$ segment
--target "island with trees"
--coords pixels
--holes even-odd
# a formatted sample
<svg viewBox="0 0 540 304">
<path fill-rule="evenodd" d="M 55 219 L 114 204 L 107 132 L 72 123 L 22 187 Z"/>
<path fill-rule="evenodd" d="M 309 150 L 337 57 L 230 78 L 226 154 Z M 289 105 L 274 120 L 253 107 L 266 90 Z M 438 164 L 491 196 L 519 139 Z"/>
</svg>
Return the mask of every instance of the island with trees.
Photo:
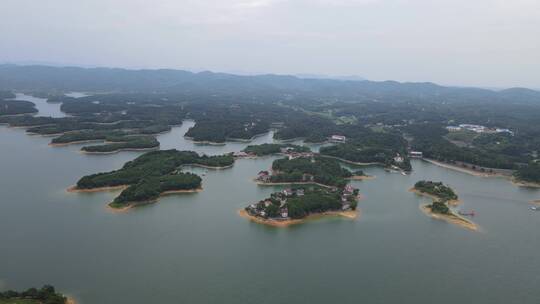
<svg viewBox="0 0 540 304">
<path fill-rule="evenodd" d="M 17 100 L 13 100 L 9 99 L 7 100 L 0 98 L 0 116 L 7 116 L 27 114 L 34 114 L 38 112 L 36 108 L 34 103 L 27 101 Z"/>
<path fill-rule="evenodd" d="M 124 210 L 144 204 L 153 203 L 162 195 L 174 193 L 196 192 L 201 190 L 201 179 L 197 174 L 182 172 L 182 166 L 198 166 L 211 169 L 221 169 L 231 167 L 235 159 L 230 155 L 212 156 L 200 155 L 193 151 L 160 150 L 146 153 L 127 163 L 120 169 L 109 172 L 94 174 L 82 177 L 74 186 L 68 189 L 69 192 L 91 192 L 115 189 L 123 190 L 108 206 L 117 210 Z"/>
<path fill-rule="evenodd" d="M 418 181 L 410 191 L 411 191 L 419 195 L 427 196 L 432 199 L 432 203 L 420 206 L 422 211 L 433 218 L 440 219 L 459 226 L 472 230 L 478 230 L 477 225 L 471 221 L 461 216 L 450 208 L 450 206 L 455 206 L 460 203 L 458 199 L 458 195 L 449 187 L 441 182 L 425 181 Z"/>
<path fill-rule="evenodd" d="M 250 156 L 264 156 L 276 154 L 292 154 L 311 153 L 311 149 L 307 146 L 303 146 L 290 144 L 286 144 L 264 143 L 266 144 L 254 145 L 250 145 L 241 151 Z"/>
<path fill-rule="evenodd" d="M 357 207 L 359 196 L 358 190 L 349 185 L 342 188 L 335 187 L 329 188 L 317 186 L 302 187 L 291 189 L 286 189 L 280 192 L 273 193 L 270 197 L 250 205 L 239 211 L 240 215 L 257 223 L 278 227 L 284 227 L 305 222 L 307 219 L 325 216 L 340 216 L 352 219 L 356 218 L 358 214 Z"/>
<path fill-rule="evenodd" d="M 348 183 L 347 179 L 352 179 L 354 176 L 350 170 L 343 168 L 338 160 L 317 156 L 311 157 L 298 157 L 294 158 L 290 157 L 275 160 L 272 164 L 272 172 L 265 171 L 261 171 L 255 179 L 259 185 L 299 184 L 316 184 L 325 187 L 334 187 L 343 188 Z M 354 173 L 357 174 L 363 174 L 362 170 Z"/>
<path fill-rule="evenodd" d="M 20 292 L 12 290 L 8 290 L 0 293 L 0 304 L 74 304 L 75 302 L 71 299 L 60 293 L 56 291 L 54 287 L 50 285 L 46 285 L 39 289 L 31 288 Z"/>
</svg>

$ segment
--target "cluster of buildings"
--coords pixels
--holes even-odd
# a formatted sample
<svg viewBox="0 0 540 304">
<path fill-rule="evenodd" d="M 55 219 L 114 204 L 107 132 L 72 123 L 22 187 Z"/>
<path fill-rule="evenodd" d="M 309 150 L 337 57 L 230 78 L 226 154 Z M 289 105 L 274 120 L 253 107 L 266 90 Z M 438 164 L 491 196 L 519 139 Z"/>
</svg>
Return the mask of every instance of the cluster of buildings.
<svg viewBox="0 0 540 304">
<path fill-rule="evenodd" d="M 288 156 L 289 160 L 299 158 L 311 158 L 315 155 L 314 154 L 313 152 L 296 152 L 294 148 L 292 147 L 285 147 L 280 149 L 280 152 L 285 155 Z"/>
<path fill-rule="evenodd" d="M 332 135 L 329 139 L 330 142 L 337 143 L 345 143 L 346 141 L 346 137 L 341 135 Z"/>
<path fill-rule="evenodd" d="M 295 147 L 285 147 L 280 149 L 280 153 L 285 154 L 289 159 L 302 158 L 300 157 L 310 158 L 314 156 L 314 152 L 296 152 L 294 148 Z M 233 157 L 240 158 L 256 157 L 258 156 L 254 153 L 250 153 L 242 151 L 237 151 L 232 153 Z"/>
<path fill-rule="evenodd" d="M 260 201 L 257 203 L 252 204 L 245 208 L 250 215 L 265 218 L 270 218 L 267 210 L 273 204 L 280 209 L 278 209 L 278 216 L 271 217 L 273 220 L 287 219 L 289 218 L 288 209 L 286 204 L 287 202 L 287 198 L 293 196 L 304 196 L 306 190 L 302 189 L 286 189 L 280 192 L 273 193 L 270 198 Z"/>
<path fill-rule="evenodd" d="M 341 195 L 342 209 L 344 211 L 351 209 L 351 201 L 357 200 L 356 199 L 357 194 L 358 196 L 358 190 L 350 185 L 346 185 Z"/>
<path fill-rule="evenodd" d="M 512 135 L 513 137 L 514 133 L 514 132 L 508 129 L 504 128 L 489 128 L 481 125 L 469 124 L 461 124 L 457 126 L 447 126 L 446 129 L 451 132 L 455 132 L 465 130 L 472 131 L 478 133 L 508 133 Z"/>
<path fill-rule="evenodd" d="M 257 181 L 266 183 L 271 181 L 271 174 L 269 171 L 263 170 L 265 171 L 260 171 L 255 179 Z M 304 173 L 302 176 L 302 180 L 301 180 L 297 182 L 313 182 L 314 180 L 314 176 L 310 174 Z"/>
<path fill-rule="evenodd" d="M 288 197 L 300 197 L 305 195 L 305 189 L 301 188 L 295 189 L 288 188 L 279 192 L 273 193 L 270 198 L 251 204 L 244 209 L 252 216 L 255 216 L 267 219 L 278 220 L 285 220 L 289 219 L 289 214 L 287 204 Z M 358 193 L 357 189 L 349 185 L 347 185 L 343 190 L 341 196 L 341 210 L 351 210 L 351 202 L 355 200 Z M 271 212 L 274 214 L 269 214 L 269 209 L 273 204 L 278 211 L 279 212 Z M 334 187 L 328 191 L 338 191 L 338 189 Z"/>
</svg>

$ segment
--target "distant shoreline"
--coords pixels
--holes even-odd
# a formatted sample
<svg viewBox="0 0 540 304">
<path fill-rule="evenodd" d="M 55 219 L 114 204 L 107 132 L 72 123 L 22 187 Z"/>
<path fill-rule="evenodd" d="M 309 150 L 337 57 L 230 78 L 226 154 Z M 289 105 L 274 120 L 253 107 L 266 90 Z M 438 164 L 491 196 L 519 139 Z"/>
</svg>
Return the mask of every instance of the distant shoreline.
<svg viewBox="0 0 540 304">
<path fill-rule="evenodd" d="M 195 167 L 199 167 L 207 169 L 216 170 L 221 170 L 231 168 L 234 166 L 234 163 L 230 165 L 224 166 L 209 166 L 198 164 L 192 163 L 194 164 L 185 164 L 181 165 L 181 167 L 188 166 Z"/>
<path fill-rule="evenodd" d="M 87 143 L 92 143 L 103 142 L 106 140 L 102 139 L 97 139 L 93 140 L 86 140 L 76 141 L 61 143 L 54 143 L 52 142 L 48 144 L 49 146 L 56 147 L 60 147 L 72 145 Z"/>
<path fill-rule="evenodd" d="M 321 157 L 330 158 L 338 160 L 343 162 L 346 163 L 359 166 L 363 166 L 384 165 L 383 163 L 377 162 L 372 162 L 366 163 L 350 161 L 345 159 L 328 155 L 320 154 L 321 153 L 317 154 Z"/>
<path fill-rule="evenodd" d="M 494 173 L 487 172 L 483 172 L 475 170 L 468 168 L 466 168 L 456 165 L 431 159 L 425 158 L 421 159 L 425 161 L 438 166 L 456 171 L 469 174 L 474 176 L 483 177 L 500 177 L 509 178 L 510 176 L 499 173 L 493 172 Z"/>
<path fill-rule="evenodd" d="M 271 186 L 290 185 L 315 185 L 320 186 L 326 188 L 333 188 L 333 186 L 326 185 L 314 182 L 263 182 L 259 181 L 254 178 L 252 179 L 257 185 L 262 186 Z"/>
<path fill-rule="evenodd" d="M 121 152 L 125 152 L 129 151 L 134 152 L 143 152 L 156 151 L 160 149 L 160 148 L 161 147 L 157 146 L 156 147 L 148 148 L 123 148 L 111 151 L 104 152 L 79 150 L 81 153 L 91 155 L 103 155 L 116 154 Z"/>
</svg>

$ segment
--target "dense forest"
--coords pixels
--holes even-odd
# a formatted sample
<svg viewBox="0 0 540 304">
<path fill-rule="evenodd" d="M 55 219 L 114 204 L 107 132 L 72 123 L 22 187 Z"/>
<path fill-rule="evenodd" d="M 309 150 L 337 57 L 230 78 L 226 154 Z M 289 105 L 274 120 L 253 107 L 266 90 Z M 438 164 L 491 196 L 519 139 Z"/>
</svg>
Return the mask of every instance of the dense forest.
<svg viewBox="0 0 540 304">
<path fill-rule="evenodd" d="M 289 158 L 278 159 L 273 162 L 272 167 L 273 172 L 270 181 L 278 183 L 283 182 L 314 182 L 329 186 L 344 187 L 347 183 L 346 178 L 352 177 L 352 174 L 348 169 L 342 168 L 340 164 L 337 160 L 320 157 L 308 158 L 300 157 L 302 158 L 287 159 Z"/>
<path fill-rule="evenodd" d="M 249 145 L 242 151 L 247 153 L 252 154 L 259 156 L 263 156 L 268 155 L 277 154 L 282 152 L 282 149 L 286 149 L 288 152 L 299 153 L 311 152 L 310 148 L 306 146 L 302 146 L 289 144 L 263 144 L 259 145 Z"/>
<path fill-rule="evenodd" d="M 266 75 L 254 76 L 239 76 L 212 72 L 194 73 L 184 71 L 62 68 L 35 66 L 0 65 L 0 90 L 18 90 L 48 98 L 49 102 L 61 103 L 61 109 L 71 116 L 63 118 L 34 117 L 30 115 L 10 116 L 5 114 L 36 113 L 32 103 L 5 100 L 14 96 L 10 91 L 0 91 L 0 123 L 29 127 L 28 132 L 37 134 L 62 136 L 69 132 L 91 131 L 132 132 L 132 135 L 151 135 L 165 131 L 189 117 L 197 122 L 185 135 L 195 140 L 222 143 L 228 140 L 248 140 L 255 136 L 273 130 L 275 139 L 284 140 L 303 138 L 307 142 L 325 142 L 333 134 L 347 137 L 346 143 L 320 149 L 322 154 L 356 162 L 376 162 L 389 166 L 396 166 L 406 171 L 412 170 L 406 153 L 410 150 L 422 151 L 426 158 L 452 163 L 460 162 L 483 170 L 500 169 L 518 170 L 517 179 L 540 174 L 538 166 L 534 166 L 540 150 L 540 92 L 519 88 L 498 91 L 470 88 L 445 87 L 430 83 L 412 83 L 360 81 L 340 81 L 325 79 L 305 79 L 289 76 Z M 460 124 L 477 124 L 492 128 L 504 128 L 512 130 L 512 134 L 480 134 L 447 132 L 446 127 Z M 67 91 L 96 92 L 89 96 L 75 98 L 62 95 Z M 119 146 L 92 149 L 107 151 Z"/>
<path fill-rule="evenodd" d="M 527 182 L 536 183 L 540 183 L 540 164 L 535 162 L 533 162 L 527 166 L 523 166 L 518 169 L 515 173 L 515 177 L 519 180 L 521 180 Z"/>
<path fill-rule="evenodd" d="M 181 166 L 186 165 L 200 165 L 210 167 L 224 167 L 231 166 L 235 160 L 231 155 L 215 156 L 201 156 L 194 152 L 188 151 L 165 150 L 146 153 L 125 164 L 121 169 L 109 172 L 89 175 L 81 178 L 76 185 L 76 189 L 80 190 L 119 186 L 129 186 L 113 202 L 112 207 L 121 207 L 135 203 L 148 201 L 156 199 L 162 192 L 177 190 L 192 190 L 200 187 L 201 181 L 197 175 L 181 172 Z"/>
<path fill-rule="evenodd" d="M 36 304 L 67 304 L 67 298 L 63 295 L 57 292 L 54 287 L 49 285 L 46 285 L 39 289 L 34 288 L 30 288 L 25 291 L 19 292 L 11 290 L 0 292 L 0 304 L 15 304 L 19 303 Z"/>
<path fill-rule="evenodd" d="M 0 116 L 28 114 L 36 113 L 39 111 L 35 107 L 34 103 L 28 101 L 14 100 L 4 100 L 0 99 Z"/>
</svg>

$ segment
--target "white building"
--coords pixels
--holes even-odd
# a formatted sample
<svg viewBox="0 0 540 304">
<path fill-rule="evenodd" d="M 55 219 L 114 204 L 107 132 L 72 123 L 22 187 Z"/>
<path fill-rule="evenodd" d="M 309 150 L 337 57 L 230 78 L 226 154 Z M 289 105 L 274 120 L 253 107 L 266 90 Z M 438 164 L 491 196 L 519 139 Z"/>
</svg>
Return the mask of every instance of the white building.
<svg viewBox="0 0 540 304">
<path fill-rule="evenodd" d="M 341 135 L 332 135 L 330 139 L 330 141 L 338 143 L 342 143 L 346 142 L 346 137 Z"/>
</svg>

